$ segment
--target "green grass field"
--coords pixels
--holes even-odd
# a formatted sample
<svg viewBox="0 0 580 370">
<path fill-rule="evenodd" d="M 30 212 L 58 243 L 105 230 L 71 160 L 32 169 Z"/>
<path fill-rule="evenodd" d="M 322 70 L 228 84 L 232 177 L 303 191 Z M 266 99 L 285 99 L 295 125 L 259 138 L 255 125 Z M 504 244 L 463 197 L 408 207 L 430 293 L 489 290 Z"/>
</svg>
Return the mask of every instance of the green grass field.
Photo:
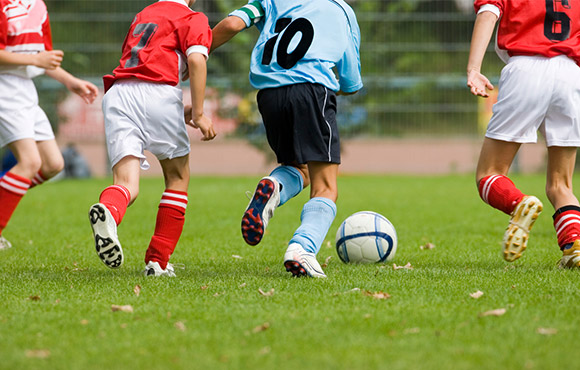
<svg viewBox="0 0 580 370">
<path fill-rule="evenodd" d="M 509 217 L 485 205 L 478 197 L 472 176 L 417 177 L 395 176 L 341 176 L 338 214 L 318 258 L 321 263 L 331 257 L 325 270 L 329 279 L 295 279 L 285 272 L 282 262 L 286 244 L 299 222 L 299 215 L 307 193 L 278 209 L 260 246 L 248 247 L 240 236 L 240 218 L 247 204 L 244 192 L 253 189 L 258 178 L 192 177 L 185 229 L 171 262 L 185 264 L 177 278 L 146 278 L 141 275 L 144 253 L 153 230 L 158 201 L 163 190 L 162 179 L 142 179 L 140 198 L 131 206 L 118 230 L 125 254 L 125 264 L 120 270 L 108 270 L 94 252 L 87 210 L 110 180 L 64 181 L 47 184 L 28 192 L 4 233 L 14 247 L 0 253 L 0 369 L 9 369 L 337 369 L 534 369 L 579 368 L 573 350 L 578 338 L 579 272 L 556 269 L 560 256 L 551 219 L 552 209 L 544 194 L 544 179 L 540 176 L 513 176 L 524 192 L 538 195 L 546 209 L 536 223 L 526 254 L 512 265 L 502 261 L 500 242 Z M 398 230 L 399 246 L 394 261 L 383 265 L 345 265 L 339 260 L 333 245 L 336 228 L 345 217 L 359 210 L 374 210 L 388 217 Z M 134 312 L 112 312 L 111 305 L 131 305 Z M 502 316 L 485 316 L 481 313 L 505 308 Z M 413 269 L 393 269 L 393 262 L 398 265 L 412 264 Z M 371 296 L 377 292 L 389 293 L 388 300 Z M 424 251 L 419 246 L 432 242 L 436 248 Z M 478 290 L 484 293 L 479 299 L 469 296 Z"/>
</svg>

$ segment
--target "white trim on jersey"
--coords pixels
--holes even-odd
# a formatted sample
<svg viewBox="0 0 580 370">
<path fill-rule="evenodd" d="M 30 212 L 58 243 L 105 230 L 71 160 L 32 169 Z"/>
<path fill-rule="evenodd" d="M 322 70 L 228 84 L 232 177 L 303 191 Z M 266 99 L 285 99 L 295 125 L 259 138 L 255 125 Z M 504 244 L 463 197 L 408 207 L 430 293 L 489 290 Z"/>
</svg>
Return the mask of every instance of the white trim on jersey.
<svg viewBox="0 0 580 370">
<path fill-rule="evenodd" d="M 160 2 L 173 2 L 181 4 L 186 6 L 189 7 L 187 2 L 184 0 L 157 0 Z"/>
<path fill-rule="evenodd" d="M 488 12 L 490 12 L 494 14 L 499 18 L 501 14 L 500 10 L 497 6 L 490 4 L 489 4 L 482 5 L 477 14 L 479 15 L 480 14 L 487 11 Z"/>
<path fill-rule="evenodd" d="M 8 44 L 5 48 L 6 51 L 15 52 L 36 52 L 40 50 L 45 50 L 45 45 L 42 43 L 28 43 L 30 44 L 9 45 Z"/>
<path fill-rule="evenodd" d="M 262 15 L 259 9 L 255 6 L 251 4 L 248 4 L 242 7 L 250 11 L 254 16 L 254 23 L 256 23 L 261 19 Z"/>
<path fill-rule="evenodd" d="M 188 56 L 193 53 L 199 53 L 203 55 L 208 59 L 209 55 L 208 48 L 202 45 L 192 45 L 194 46 L 190 46 L 186 51 L 186 55 Z"/>
</svg>

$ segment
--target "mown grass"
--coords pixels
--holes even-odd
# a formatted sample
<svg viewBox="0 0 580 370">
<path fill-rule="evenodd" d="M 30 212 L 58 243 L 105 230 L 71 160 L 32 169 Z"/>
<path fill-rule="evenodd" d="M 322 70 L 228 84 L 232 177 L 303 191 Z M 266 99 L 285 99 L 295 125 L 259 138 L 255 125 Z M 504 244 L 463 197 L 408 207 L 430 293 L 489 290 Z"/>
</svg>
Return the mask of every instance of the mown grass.
<svg viewBox="0 0 580 370">
<path fill-rule="evenodd" d="M 535 225 L 528 249 L 522 258 L 511 265 L 501 260 L 500 243 L 508 217 L 482 203 L 477 194 L 472 176 L 413 177 L 405 176 L 341 176 L 337 218 L 318 257 L 321 263 L 328 259 L 327 280 L 293 279 L 283 268 L 282 259 L 287 243 L 298 223 L 302 205 L 307 199 L 306 193 L 278 209 L 260 246 L 246 246 L 239 233 L 240 217 L 248 202 L 243 192 L 253 189 L 258 178 L 241 177 L 231 178 L 195 177 L 191 181 L 185 230 L 171 261 L 186 264 L 175 279 L 142 277 L 144 253 L 153 229 L 158 200 L 163 189 L 162 179 L 142 179 L 140 198 L 128 211 L 119 231 L 127 262 L 120 270 L 108 270 L 95 255 L 86 211 L 109 180 L 70 180 L 46 184 L 28 193 L 4 233 L 15 247 L 0 253 L 0 369 L 221 369 L 270 368 L 387 369 L 482 369 L 515 368 L 538 369 L 575 367 L 573 346 L 578 336 L 579 273 L 555 268 L 560 255 L 550 217 L 552 210 L 543 193 L 542 176 L 514 176 L 524 192 L 536 194 L 545 204 L 545 211 Z M 332 242 L 339 222 L 359 210 L 373 210 L 389 217 L 397 229 L 400 244 L 393 262 L 399 266 L 410 263 L 414 269 L 393 269 L 392 265 L 344 265 L 338 258 Z M 112 312 L 111 305 L 131 305 L 134 313 Z M 485 311 L 507 309 L 502 316 L 481 316 Z M 380 299 L 368 294 L 386 292 L 391 298 Z M 424 251 L 419 246 L 432 242 L 436 248 Z M 477 300 L 469 296 L 478 290 L 485 294 Z"/>
</svg>

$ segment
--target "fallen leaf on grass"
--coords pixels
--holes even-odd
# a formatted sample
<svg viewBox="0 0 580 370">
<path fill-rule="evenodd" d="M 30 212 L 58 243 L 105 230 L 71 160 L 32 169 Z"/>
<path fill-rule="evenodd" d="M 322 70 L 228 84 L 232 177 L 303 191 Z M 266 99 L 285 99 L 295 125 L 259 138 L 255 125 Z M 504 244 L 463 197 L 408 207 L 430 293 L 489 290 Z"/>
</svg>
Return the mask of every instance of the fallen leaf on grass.
<svg viewBox="0 0 580 370">
<path fill-rule="evenodd" d="M 434 247 L 436 246 L 432 243 L 429 242 L 425 244 L 420 246 L 420 249 L 423 250 L 428 250 L 436 248 Z"/>
<path fill-rule="evenodd" d="M 328 256 L 325 260 L 325 261 L 322 265 L 321 267 L 326 268 L 328 265 L 332 257 L 333 256 Z"/>
<path fill-rule="evenodd" d="M 258 290 L 261 295 L 264 296 L 273 296 L 274 294 L 274 288 L 270 289 L 268 292 L 264 292 L 260 287 Z"/>
<path fill-rule="evenodd" d="M 505 314 L 507 310 L 504 308 L 499 308 L 501 309 L 497 309 L 484 312 L 479 314 L 480 317 L 493 316 L 501 316 Z"/>
<path fill-rule="evenodd" d="M 25 354 L 26 354 L 26 357 L 31 358 L 39 358 L 44 359 L 50 357 L 50 350 L 46 349 L 35 349 L 33 350 L 27 350 Z"/>
<path fill-rule="evenodd" d="M 471 297 L 475 299 L 477 299 L 484 295 L 484 293 L 478 290 L 478 291 L 475 292 L 470 294 L 470 298 Z"/>
<path fill-rule="evenodd" d="M 231 256 L 235 259 L 243 259 L 243 257 L 238 255 L 233 255 Z"/>
<path fill-rule="evenodd" d="M 184 323 L 180 321 L 179 321 L 174 324 L 174 325 L 177 329 L 181 331 L 185 331 L 186 329 L 186 327 Z"/>
<path fill-rule="evenodd" d="M 246 287 L 247 284 L 245 283 L 243 283 L 239 285 L 239 288 L 243 288 Z"/>
<path fill-rule="evenodd" d="M 137 296 L 139 296 L 141 291 L 141 287 L 140 285 L 136 285 L 133 290 L 134 294 Z"/>
<path fill-rule="evenodd" d="M 208 286 L 206 285 L 202 286 L 199 288 L 202 290 L 207 290 L 208 288 Z"/>
<path fill-rule="evenodd" d="M 132 306 L 130 305 L 111 305 L 111 308 L 112 312 L 120 311 L 123 312 L 133 313 L 134 311 Z"/>
<path fill-rule="evenodd" d="M 406 334 L 416 334 L 420 332 L 420 328 L 416 327 L 412 328 L 405 329 L 403 333 Z"/>
<path fill-rule="evenodd" d="M 81 325 L 88 325 L 89 321 L 86 319 L 82 319 L 80 322 Z"/>
<path fill-rule="evenodd" d="M 391 298 L 391 295 L 385 292 L 380 291 L 376 292 L 372 292 L 368 291 L 364 290 L 366 291 L 363 291 L 363 294 L 367 296 L 370 296 L 376 299 L 387 299 Z"/>
<path fill-rule="evenodd" d="M 28 300 L 35 301 L 39 301 L 41 300 L 40 296 L 36 295 L 32 296 L 30 296 L 29 295 Z"/>
<path fill-rule="evenodd" d="M 393 264 L 393 270 L 404 269 L 412 270 L 413 268 L 409 261 L 406 265 L 402 266 L 398 266 L 395 264 Z"/>
<path fill-rule="evenodd" d="M 558 333 L 558 330 L 554 328 L 541 328 L 541 327 L 537 329 L 537 333 L 543 335 L 554 335 Z"/>
<path fill-rule="evenodd" d="M 266 330 L 269 329 L 270 325 L 269 322 L 266 322 L 252 329 L 252 333 L 258 333 Z"/>
</svg>

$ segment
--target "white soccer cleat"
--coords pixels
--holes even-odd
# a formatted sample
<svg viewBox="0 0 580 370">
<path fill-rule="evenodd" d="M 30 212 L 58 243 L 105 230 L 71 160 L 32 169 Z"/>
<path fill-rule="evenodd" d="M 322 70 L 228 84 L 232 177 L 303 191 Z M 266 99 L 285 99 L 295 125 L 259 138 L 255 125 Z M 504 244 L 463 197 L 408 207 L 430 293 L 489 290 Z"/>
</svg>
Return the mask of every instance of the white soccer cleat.
<svg viewBox="0 0 580 370">
<path fill-rule="evenodd" d="M 241 228 L 243 237 L 247 244 L 252 245 L 257 245 L 261 240 L 263 236 L 269 220 L 273 217 L 275 209 L 280 205 L 280 191 L 278 181 L 272 177 L 265 177 L 260 180 L 254 193 L 242 218 Z"/>
<path fill-rule="evenodd" d="M 529 233 L 534 223 L 542 211 L 543 207 L 542 202 L 534 196 L 525 196 L 518 204 L 511 215 L 510 222 L 503 239 L 503 256 L 506 261 L 512 262 L 521 257 L 522 253 L 526 249 Z"/>
<path fill-rule="evenodd" d="M 89 214 L 89 218 L 93 232 L 96 251 L 98 256 L 107 267 L 112 268 L 119 268 L 123 262 L 123 253 L 122 248 L 117 236 L 117 226 L 113 217 L 104 204 L 97 203 L 90 207 Z"/>
<path fill-rule="evenodd" d="M 559 268 L 568 268 L 570 269 L 575 268 L 580 268 L 580 240 L 576 240 L 572 245 L 567 248 L 564 248 L 563 252 L 563 256 L 559 262 Z"/>
<path fill-rule="evenodd" d="M 174 269 L 174 266 L 170 263 L 167 264 L 166 269 L 162 269 L 159 264 L 158 262 L 149 261 L 145 268 L 144 273 L 145 276 L 154 276 L 156 277 L 161 276 L 176 277 Z"/>
<path fill-rule="evenodd" d="M 292 273 L 293 275 L 298 277 L 303 276 L 307 276 L 319 278 L 327 278 L 316 258 L 316 254 L 306 251 L 299 243 L 292 243 L 288 247 L 284 257 L 284 263 L 286 270 Z"/>
<path fill-rule="evenodd" d="M 12 247 L 11 243 L 1 235 L 0 236 L 0 250 L 8 249 Z"/>
</svg>

